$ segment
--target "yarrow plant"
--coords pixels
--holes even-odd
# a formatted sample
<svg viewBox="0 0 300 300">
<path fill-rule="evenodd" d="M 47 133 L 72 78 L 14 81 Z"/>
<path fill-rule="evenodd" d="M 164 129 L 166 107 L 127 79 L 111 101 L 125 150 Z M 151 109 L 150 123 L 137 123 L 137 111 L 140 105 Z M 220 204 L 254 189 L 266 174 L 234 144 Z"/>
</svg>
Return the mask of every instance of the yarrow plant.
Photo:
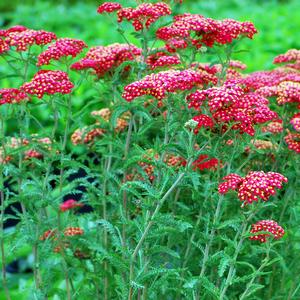
<svg viewBox="0 0 300 300">
<path fill-rule="evenodd" d="M 294 279 L 300 271 L 297 264 L 298 236 L 294 229 L 299 222 L 297 218 L 300 139 L 300 50 L 292 49 L 275 57 L 273 69 L 247 73 L 247 65 L 234 59 L 239 45 L 245 39 L 253 39 L 258 31 L 252 22 L 229 19 L 219 20 L 183 11 L 183 7 L 162 2 L 139 3 L 131 7 L 119 2 L 103 2 L 95 11 L 96 17 L 113 22 L 110 29 L 115 29 L 123 39 L 110 45 L 96 45 L 97 38 L 90 44 L 78 38 L 58 37 L 52 32 L 18 25 L 0 29 L 0 59 L 8 75 L 0 88 L 0 203 L 0 245 L 3 295 L 8 300 L 20 297 L 12 289 L 15 274 L 9 274 L 13 260 L 25 257 L 29 268 L 28 281 L 19 289 L 26 299 L 185 299 L 297 299 L 300 289 Z M 18 223 L 14 229 L 5 230 L 10 218 Z M 275 282 L 282 282 L 282 289 L 274 288 Z"/>
</svg>

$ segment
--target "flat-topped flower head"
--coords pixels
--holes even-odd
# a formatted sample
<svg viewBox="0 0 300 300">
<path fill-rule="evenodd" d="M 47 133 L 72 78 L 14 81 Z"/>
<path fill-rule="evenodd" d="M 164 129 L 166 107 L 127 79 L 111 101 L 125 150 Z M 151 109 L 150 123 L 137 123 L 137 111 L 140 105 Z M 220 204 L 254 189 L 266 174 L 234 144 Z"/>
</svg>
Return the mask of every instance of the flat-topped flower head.
<svg viewBox="0 0 300 300">
<path fill-rule="evenodd" d="M 27 93 L 32 95 L 36 95 L 38 98 L 42 98 L 46 94 L 50 95 L 58 93 L 63 94 L 67 94 L 71 93 L 74 86 L 72 82 L 70 81 L 67 73 L 61 71 L 41 70 L 36 73 L 31 81 L 22 85 L 21 89 Z"/>
<path fill-rule="evenodd" d="M 96 138 L 104 136 L 105 130 L 101 128 L 91 128 L 88 126 L 84 126 L 84 127 L 77 129 L 71 136 L 71 141 L 74 145 L 85 144 L 92 144 L 95 140 Z"/>
<path fill-rule="evenodd" d="M 42 46 L 50 43 L 57 38 L 55 34 L 51 32 L 49 32 L 42 30 L 35 30 L 27 29 L 25 30 L 19 31 L 15 31 L 15 30 L 8 33 L 5 39 L 8 45 L 12 47 L 16 47 L 17 52 L 18 51 L 26 51 L 30 46 L 34 45 L 38 45 Z"/>
<path fill-rule="evenodd" d="M 51 60 L 58 60 L 64 57 L 70 56 L 75 57 L 80 53 L 81 53 L 83 49 L 87 47 L 87 46 L 83 41 L 75 39 L 67 38 L 63 38 L 59 39 L 53 44 L 48 47 L 48 49 L 43 52 L 38 56 L 38 60 L 37 65 L 39 66 L 43 65 L 47 65 L 49 64 Z"/>
<path fill-rule="evenodd" d="M 261 220 L 254 224 L 252 224 L 252 229 L 249 231 L 254 235 L 250 236 L 250 240 L 257 240 L 261 242 L 261 243 L 265 243 L 266 242 L 268 238 L 272 237 L 277 240 L 282 238 L 283 237 L 285 233 L 283 228 L 276 222 L 272 220 Z"/>
<path fill-rule="evenodd" d="M 222 179 L 226 182 L 220 183 L 218 189 L 220 194 L 225 194 L 230 190 L 237 190 L 238 194 L 238 198 L 245 203 L 251 204 L 254 200 L 256 202 L 260 199 L 264 201 L 267 201 L 271 195 L 275 195 L 276 191 L 275 188 L 282 189 L 282 182 L 287 182 L 287 178 L 279 173 L 273 172 L 268 172 L 266 173 L 262 171 L 252 171 L 244 178 L 243 178 L 236 174 L 230 174 Z"/>
<path fill-rule="evenodd" d="M 262 132 L 267 133 L 277 134 L 282 132 L 283 130 L 283 121 L 280 119 L 272 121 L 265 126 L 261 128 Z"/>
<path fill-rule="evenodd" d="M 150 3 L 143 3 L 135 8 L 123 8 L 118 11 L 118 22 L 122 22 L 125 19 L 131 22 L 135 30 L 139 31 L 145 28 L 149 28 L 151 24 L 163 16 L 170 15 L 171 11 L 170 6 L 165 3 L 159 2 L 154 4 Z"/>
<path fill-rule="evenodd" d="M 291 119 L 290 122 L 295 130 L 298 132 L 300 132 L 300 113 L 296 113 Z"/>
<path fill-rule="evenodd" d="M 189 107 L 198 110 L 207 102 L 213 122 L 227 127 L 231 123 L 231 129 L 240 131 L 240 133 L 246 133 L 253 136 L 255 132 L 254 125 L 264 123 L 278 117 L 276 113 L 270 110 L 269 105 L 269 100 L 254 92 L 249 92 L 244 89 L 242 85 L 234 81 L 228 81 L 222 86 L 210 88 L 206 90 L 199 90 L 187 96 L 186 98 L 189 103 Z"/>
<path fill-rule="evenodd" d="M 274 60 L 274 64 L 284 63 L 289 62 L 300 62 L 300 50 L 296 49 L 289 49 L 285 54 L 281 54 L 275 57 Z"/>
<path fill-rule="evenodd" d="M 98 77 L 103 77 L 106 73 L 110 74 L 112 72 L 120 65 L 124 62 L 134 60 L 142 54 L 142 50 L 132 45 L 115 43 L 108 46 L 102 46 L 92 47 L 85 56 L 85 57 L 71 66 L 71 69 L 78 70 L 90 69 L 94 69 Z"/>
<path fill-rule="evenodd" d="M 18 103 L 22 101 L 26 101 L 30 99 L 29 98 L 27 94 L 23 91 L 19 89 L 13 88 L 3 88 L 5 89 L 0 89 L 0 105 L 5 104 L 11 104 Z"/>
<path fill-rule="evenodd" d="M 181 63 L 181 62 L 178 56 L 172 55 L 173 56 L 168 55 L 164 52 L 158 52 L 149 56 L 148 56 L 146 61 L 148 65 L 152 70 L 163 67 L 177 65 Z"/>
<path fill-rule="evenodd" d="M 67 236 L 71 236 L 82 235 L 84 234 L 84 230 L 82 228 L 78 227 L 69 227 L 64 230 L 64 235 Z"/>
<path fill-rule="evenodd" d="M 184 40 L 188 41 L 197 48 L 204 46 L 212 47 L 216 43 L 223 44 L 232 43 L 233 40 L 243 36 L 250 38 L 252 38 L 257 31 L 251 22 L 240 22 L 232 19 L 216 20 L 209 18 L 205 18 L 203 15 L 191 14 L 186 13 L 186 14 L 175 16 L 172 25 L 158 29 L 156 34 L 158 38 L 168 42 L 173 39 L 178 40 Z"/>
<path fill-rule="evenodd" d="M 120 4 L 116 2 L 105 2 L 99 6 L 97 10 L 98 13 L 101 14 L 105 13 L 109 13 L 120 10 L 122 8 L 121 4 Z"/>
<path fill-rule="evenodd" d="M 284 138 L 285 141 L 288 146 L 289 149 L 296 152 L 296 153 L 300 153 L 300 133 L 294 133 L 288 132 L 288 133 Z"/>
<path fill-rule="evenodd" d="M 145 95 L 150 95 L 154 97 L 159 100 L 165 98 L 167 93 L 173 93 L 179 91 L 190 90 L 195 86 L 207 84 L 211 81 L 211 77 L 206 76 L 196 70 L 190 69 L 180 71 L 178 70 L 170 70 L 152 74 L 145 76 L 142 80 L 134 82 L 126 86 L 125 86 L 123 95 L 122 96 L 125 100 L 129 102 L 138 97 Z"/>
<path fill-rule="evenodd" d="M 28 28 L 24 26 L 20 25 L 16 25 L 14 26 L 13 26 L 7 29 L 1 30 L 0 31 L 0 37 L 5 37 L 9 36 L 10 33 L 15 32 L 20 32 L 28 30 Z"/>
</svg>

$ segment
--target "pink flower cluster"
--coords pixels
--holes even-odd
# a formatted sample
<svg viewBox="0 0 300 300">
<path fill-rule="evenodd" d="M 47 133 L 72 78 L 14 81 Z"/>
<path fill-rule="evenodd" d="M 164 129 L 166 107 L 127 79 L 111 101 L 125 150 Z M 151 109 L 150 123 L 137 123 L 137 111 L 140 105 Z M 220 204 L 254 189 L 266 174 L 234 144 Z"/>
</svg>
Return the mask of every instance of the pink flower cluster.
<svg viewBox="0 0 300 300">
<path fill-rule="evenodd" d="M 241 133 L 246 133 L 253 136 L 255 132 L 253 125 L 266 122 L 278 117 L 276 113 L 270 110 L 268 106 L 269 102 L 267 99 L 254 92 L 246 92 L 244 88 L 239 84 L 232 82 L 226 82 L 223 86 L 210 88 L 206 90 L 199 90 L 187 96 L 187 100 L 190 108 L 193 107 L 198 110 L 203 105 L 206 100 L 208 100 L 208 104 L 213 120 L 217 123 L 225 125 L 231 122 L 234 122 L 232 129 L 236 130 L 240 130 Z"/>
<path fill-rule="evenodd" d="M 159 100 L 163 99 L 166 95 L 166 93 L 173 93 L 179 90 L 183 91 L 185 90 L 189 90 L 196 86 L 202 86 L 209 83 L 211 81 L 212 77 L 205 72 L 199 72 L 192 69 L 182 70 L 183 71 L 175 70 L 163 71 L 158 73 L 154 73 L 146 76 L 142 80 L 134 82 L 126 86 L 125 86 L 123 95 L 121 96 L 127 101 L 131 101 L 136 98 L 145 95 L 150 95 L 154 97 Z"/>
<path fill-rule="evenodd" d="M 102 14 L 106 12 L 106 13 L 110 13 L 118 10 L 122 8 L 121 4 L 120 4 L 116 2 L 104 2 L 103 4 L 98 7 L 97 12 L 100 14 Z"/>
<path fill-rule="evenodd" d="M 5 89 L 0 89 L 0 105 L 10 103 L 18 103 L 22 101 L 26 101 L 29 100 L 29 99 L 26 93 L 25 93 L 21 90 L 14 88 L 3 88 Z"/>
<path fill-rule="evenodd" d="M 274 63 L 276 64 L 280 63 L 293 62 L 300 62 L 300 50 L 294 49 L 289 49 L 285 54 L 281 54 L 279 55 L 274 58 Z"/>
<path fill-rule="evenodd" d="M 282 238 L 285 233 L 283 228 L 274 221 L 272 220 L 262 220 L 252 225 L 252 230 L 251 228 L 250 233 L 255 234 L 249 238 L 251 239 L 249 240 L 257 240 L 263 243 L 265 243 L 267 238 L 271 236 L 271 234 L 274 239 L 278 239 Z M 269 234 L 267 233 L 259 233 L 262 232 L 269 232 Z"/>
<path fill-rule="evenodd" d="M 291 123 L 293 127 L 296 131 L 300 132 L 300 113 L 296 113 L 291 119 L 290 123 Z"/>
<path fill-rule="evenodd" d="M 63 57 L 68 56 L 76 57 L 78 54 L 82 52 L 83 48 L 87 47 L 87 46 L 83 41 L 75 39 L 67 38 L 62 38 L 57 40 L 54 44 L 50 45 L 47 50 L 41 53 L 38 57 L 38 61 L 37 65 L 39 66 L 43 65 L 47 65 L 49 64 L 51 59 L 56 60 L 58 60 Z"/>
<path fill-rule="evenodd" d="M 171 41 L 172 46 L 176 48 L 176 44 L 174 44 L 174 39 L 187 41 L 199 48 L 204 45 L 211 47 L 216 43 L 223 44 L 231 43 L 235 39 L 241 36 L 245 36 L 251 39 L 257 31 L 251 22 L 240 22 L 232 19 L 218 20 L 214 20 L 210 18 L 205 18 L 203 15 L 191 14 L 186 13 L 186 14 L 175 16 L 173 22 L 170 26 L 159 28 L 156 34 L 158 38 L 168 42 Z"/>
<path fill-rule="evenodd" d="M 117 67 L 126 61 L 134 60 L 137 56 L 141 55 L 142 50 L 132 45 L 115 43 L 108 46 L 99 46 L 91 48 L 85 56 L 85 57 L 71 66 L 71 69 L 77 70 L 81 70 L 90 68 L 94 69 L 98 77 L 102 77 L 106 74 L 113 71 Z"/>
<path fill-rule="evenodd" d="M 9 50 L 9 46 L 6 41 L 5 41 L 1 39 L 0 40 L 0 55 L 5 52 Z"/>
<path fill-rule="evenodd" d="M 157 68 L 162 67 L 176 65 L 180 64 L 181 62 L 179 57 L 174 55 L 170 56 L 171 55 L 166 55 L 166 53 L 161 51 L 159 52 L 155 52 L 157 53 L 148 56 L 146 62 L 151 69 L 153 70 Z"/>
<path fill-rule="evenodd" d="M 15 46 L 17 51 L 26 51 L 30 46 L 34 45 L 40 45 L 42 46 L 50 43 L 57 38 L 55 34 L 51 32 L 49 32 L 42 30 L 32 30 L 27 28 L 23 26 L 15 26 L 9 29 L 0 31 L 0 36 L 4 37 L 4 42 L 10 47 Z"/>
<path fill-rule="evenodd" d="M 122 22 L 125 19 L 131 22 L 135 30 L 139 31 L 145 28 L 149 28 L 151 24 L 158 20 L 162 16 L 170 15 L 171 11 L 170 6 L 165 3 L 159 2 L 154 4 L 150 3 L 143 3 L 135 8 L 123 8 L 118 11 L 118 22 Z"/>
<path fill-rule="evenodd" d="M 254 201 L 258 201 L 259 197 L 264 201 L 268 200 L 270 196 L 276 194 L 275 188 L 282 189 L 282 182 L 287 182 L 287 178 L 280 174 L 275 172 L 268 172 L 266 173 L 262 171 L 252 171 L 244 178 L 234 173 L 226 176 L 222 179 L 226 182 L 220 183 L 218 189 L 220 194 L 226 194 L 229 190 L 229 189 L 238 191 L 238 196 L 241 201 L 251 204 Z"/>
<path fill-rule="evenodd" d="M 285 141 L 288 146 L 289 149 L 295 151 L 295 152 L 300 154 L 300 133 L 292 133 L 288 132 L 288 134 L 284 137 Z"/>
<path fill-rule="evenodd" d="M 51 95 L 56 93 L 67 94 L 71 93 L 72 89 L 74 86 L 72 82 L 70 81 L 67 73 L 61 71 L 41 70 L 36 73 L 31 81 L 22 85 L 21 89 L 27 93 L 32 95 L 36 95 L 38 98 L 42 98 L 46 94 Z"/>
<path fill-rule="evenodd" d="M 261 128 L 262 132 L 266 133 L 270 133 L 274 134 L 281 133 L 283 130 L 283 123 L 281 119 L 276 120 L 270 122 L 265 126 Z"/>
</svg>

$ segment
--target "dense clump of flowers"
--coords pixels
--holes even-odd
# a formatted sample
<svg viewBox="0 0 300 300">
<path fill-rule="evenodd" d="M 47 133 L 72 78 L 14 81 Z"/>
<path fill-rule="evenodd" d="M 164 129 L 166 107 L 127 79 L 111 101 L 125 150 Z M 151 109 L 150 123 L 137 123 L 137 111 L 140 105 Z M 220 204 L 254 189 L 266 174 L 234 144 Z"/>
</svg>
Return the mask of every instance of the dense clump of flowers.
<svg viewBox="0 0 300 300">
<path fill-rule="evenodd" d="M 42 46 L 50 43 L 57 38 L 55 34 L 51 32 L 49 32 L 42 30 L 32 30 L 21 26 L 21 27 L 9 29 L 5 31 L 5 32 L 1 35 L 5 37 L 5 42 L 11 47 L 16 47 L 17 52 L 18 51 L 26 51 L 30 46 L 34 45 L 38 45 Z"/>
<path fill-rule="evenodd" d="M 197 122 L 197 126 L 194 130 L 195 135 L 196 134 L 198 133 L 200 128 L 203 127 L 213 128 L 214 126 L 214 121 L 209 116 L 202 114 L 203 115 L 198 115 L 192 118 L 194 119 L 191 119 Z"/>
<path fill-rule="evenodd" d="M 295 151 L 296 153 L 300 153 L 300 133 L 294 133 L 288 132 L 288 133 L 284 138 L 285 141 L 288 146 L 289 149 Z"/>
<path fill-rule="evenodd" d="M 299 132 L 300 132 L 300 113 L 295 114 L 291 119 L 290 122 L 295 130 Z"/>
<path fill-rule="evenodd" d="M 148 56 L 146 62 L 151 69 L 153 70 L 157 68 L 162 67 L 176 65 L 180 64 L 181 62 L 179 57 L 174 55 L 172 56 L 168 55 L 167 56 L 165 52 L 158 52 L 154 54 Z"/>
<path fill-rule="evenodd" d="M 82 228 L 78 227 L 69 227 L 64 230 L 64 235 L 67 236 L 83 235 L 84 234 L 84 230 Z"/>
<path fill-rule="evenodd" d="M 300 62 L 300 50 L 294 49 L 289 49 L 285 54 L 281 54 L 279 55 L 274 58 L 274 63 L 276 64 L 280 63 L 293 62 Z"/>
<path fill-rule="evenodd" d="M 132 45 L 115 43 L 108 46 L 102 46 L 92 47 L 88 52 L 83 59 L 71 65 L 71 69 L 78 70 L 88 69 L 90 68 L 94 70 L 98 77 L 103 77 L 107 73 L 111 72 L 125 61 L 130 61 L 136 59 L 142 52 L 142 50 Z"/>
<path fill-rule="evenodd" d="M 271 236 L 275 239 L 279 239 L 282 238 L 285 233 L 283 228 L 274 221 L 272 220 L 262 220 L 252 225 L 252 227 L 250 231 L 250 233 L 255 234 L 249 238 L 251 239 L 249 240 L 257 240 L 263 243 L 265 243 L 267 238 Z M 268 233 L 262 233 L 264 232 L 270 232 Z"/>
<path fill-rule="evenodd" d="M 29 100 L 28 96 L 26 93 L 19 89 L 13 88 L 3 88 L 5 89 L 0 89 L 0 105 L 5 104 L 18 103 L 22 101 L 26 101 Z"/>
<path fill-rule="evenodd" d="M 105 132 L 106 131 L 100 128 L 90 128 L 89 126 L 85 126 L 85 127 L 77 129 L 71 136 L 71 140 L 74 145 L 83 144 L 88 144 L 92 143 L 95 139 L 95 138 L 103 136 L 103 135 Z"/>
<path fill-rule="evenodd" d="M 265 140 L 255 139 L 257 140 L 251 140 L 251 144 L 256 148 L 260 150 L 273 150 L 277 148 L 277 145 L 272 143 L 272 142 Z"/>
<path fill-rule="evenodd" d="M 42 98 L 46 94 L 50 95 L 58 93 L 63 94 L 67 94 L 71 93 L 72 89 L 74 86 L 72 82 L 70 81 L 67 73 L 61 71 L 41 70 L 36 73 L 31 81 L 22 85 L 21 89 L 27 93 L 32 95 L 36 95 L 38 98 Z"/>
<path fill-rule="evenodd" d="M 63 57 L 69 56 L 76 57 L 87 46 L 83 41 L 75 39 L 67 38 L 62 38 L 57 40 L 54 44 L 50 45 L 47 50 L 43 52 L 38 56 L 38 60 L 37 65 L 39 66 L 43 65 L 47 65 L 49 64 L 51 60 L 58 60 L 62 58 Z"/>
<path fill-rule="evenodd" d="M 283 123 L 281 119 L 277 119 L 279 120 L 275 120 L 269 123 L 265 126 L 261 128 L 262 132 L 266 133 L 270 133 L 274 134 L 281 133 L 283 130 Z"/>
<path fill-rule="evenodd" d="M 286 81 L 283 82 L 278 85 L 276 93 L 278 97 L 277 96 L 277 100 L 278 104 L 282 104 L 294 102 L 300 103 L 300 82 Z"/>
<path fill-rule="evenodd" d="M 64 212 L 72 209 L 77 208 L 83 207 L 83 204 L 73 199 L 70 199 L 66 201 L 60 205 L 60 211 Z"/>
<path fill-rule="evenodd" d="M 190 108 L 193 107 L 198 110 L 204 103 L 207 99 L 209 109 L 213 119 L 217 123 L 224 125 L 230 122 L 234 122 L 231 129 L 240 130 L 241 133 L 246 133 L 253 136 L 255 132 L 253 125 L 257 124 L 264 123 L 278 117 L 276 113 L 270 110 L 268 106 L 269 102 L 267 99 L 254 92 L 248 92 L 239 84 L 234 81 L 226 82 L 223 86 L 210 88 L 206 90 L 199 90 L 187 96 L 187 100 Z"/>
<path fill-rule="evenodd" d="M 260 93 L 262 93 L 262 95 L 269 96 L 268 94 L 268 88 L 276 87 L 278 85 L 282 82 L 287 81 L 300 82 L 300 74 L 299 74 L 295 72 L 288 72 L 284 70 L 274 70 L 270 71 L 260 71 L 251 73 L 244 77 L 240 79 L 239 80 L 240 83 L 244 85 L 250 90 L 254 90 Z M 271 94 L 270 96 L 272 96 L 272 92 Z"/>
<path fill-rule="evenodd" d="M 219 184 L 218 190 L 220 194 L 226 194 L 229 190 L 229 189 L 238 191 L 238 198 L 242 201 L 250 204 L 254 201 L 258 201 L 259 198 L 263 200 L 263 201 L 267 201 L 271 195 L 273 195 L 276 193 L 275 188 L 282 189 L 282 182 L 287 182 L 287 178 L 280 174 L 275 172 L 268 172 L 266 173 L 262 171 L 252 171 L 244 178 L 236 174 L 229 174 L 222 179 L 226 182 Z"/>
<path fill-rule="evenodd" d="M 211 80 L 211 76 L 206 76 L 209 75 L 192 69 L 182 70 L 183 71 L 175 70 L 170 70 L 152 74 L 145 76 L 142 80 L 134 82 L 126 86 L 125 86 L 123 95 L 122 96 L 125 100 L 129 102 L 138 97 L 145 95 L 150 95 L 154 97 L 159 100 L 163 99 L 166 95 L 166 93 L 173 93 L 180 90 L 183 91 L 192 89 L 194 86 L 208 84 Z"/>
<path fill-rule="evenodd" d="M 159 2 L 154 4 L 150 3 L 143 3 L 135 8 L 123 8 L 118 11 L 118 22 L 122 22 L 125 19 L 131 22 L 135 30 L 139 31 L 145 28 L 149 28 L 151 24 L 158 20 L 160 17 L 165 16 L 171 14 L 171 10 L 168 4 L 161 2 Z"/>
<path fill-rule="evenodd" d="M 24 160 L 28 160 L 33 158 L 42 159 L 44 156 L 43 151 L 51 151 L 51 145 L 52 143 L 50 139 L 46 137 L 42 138 L 37 138 L 36 135 L 32 135 L 30 139 L 24 139 L 12 137 L 8 139 L 8 140 L 0 149 L 0 163 L 6 163 L 12 161 L 16 155 L 9 153 L 14 151 L 12 150 L 18 149 L 25 148 L 22 154 Z M 39 145 L 37 150 L 34 144 Z"/>
<path fill-rule="evenodd" d="M 186 14 L 175 16 L 172 25 L 158 29 L 156 34 L 158 38 L 167 42 L 167 45 L 172 39 L 189 41 L 193 45 L 199 49 L 203 44 L 211 48 L 215 43 L 224 44 L 230 43 L 235 39 L 241 36 L 245 36 L 251 39 L 257 31 L 251 22 L 240 22 L 232 19 L 218 20 L 214 20 L 210 18 L 206 18 L 202 15 L 190 14 L 186 13 Z M 173 46 L 177 46 L 172 42 Z"/>
<path fill-rule="evenodd" d="M 106 2 L 102 4 L 98 7 L 97 11 L 99 14 L 106 13 L 104 12 L 109 13 L 110 13 L 118 10 L 122 8 L 121 4 L 120 4 L 116 2 Z"/>
<path fill-rule="evenodd" d="M 28 28 L 24 26 L 20 25 L 16 25 L 14 26 L 13 26 L 8 29 L 0 30 L 0 37 L 5 37 L 9 36 L 10 33 L 15 32 L 21 32 L 27 30 L 28 30 Z"/>
</svg>

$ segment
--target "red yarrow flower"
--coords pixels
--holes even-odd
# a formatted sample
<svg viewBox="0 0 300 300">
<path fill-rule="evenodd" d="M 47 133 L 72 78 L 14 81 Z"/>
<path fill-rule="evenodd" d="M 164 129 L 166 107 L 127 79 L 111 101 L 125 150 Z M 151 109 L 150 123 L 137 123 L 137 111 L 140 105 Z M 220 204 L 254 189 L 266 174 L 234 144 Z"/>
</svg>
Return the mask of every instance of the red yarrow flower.
<svg viewBox="0 0 300 300">
<path fill-rule="evenodd" d="M 39 66 L 44 65 L 48 65 L 52 59 L 54 60 L 58 60 L 62 58 L 63 57 L 70 56 L 75 57 L 80 53 L 81 53 L 83 49 L 87 47 L 87 46 L 83 41 L 75 39 L 67 38 L 62 38 L 57 40 L 54 44 L 50 45 L 47 50 L 43 52 L 38 56 L 38 60 L 37 65 Z"/>
<path fill-rule="evenodd" d="M 156 68 L 168 66 L 177 65 L 181 63 L 181 62 L 178 56 L 174 56 L 166 55 L 166 53 L 164 52 L 158 52 L 156 53 L 151 55 L 147 57 L 146 63 L 149 65 L 152 70 L 156 69 Z"/>
<path fill-rule="evenodd" d="M 272 220 L 263 220 L 253 224 L 252 223 L 252 228 L 249 233 L 255 234 L 254 235 L 250 237 L 250 240 L 257 240 L 261 242 L 262 243 L 264 243 L 268 240 L 266 239 L 272 236 L 272 237 L 277 240 L 283 237 L 285 233 L 283 228 L 276 222 Z M 264 232 L 268 232 L 269 233 L 264 233 Z"/>
<path fill-rule="evenodd" d="M 98 7 L 97 12 L 100 14 L 107 12 L 105 13 L 110 13 L 121 9 L 122 8 L 121 4 L 114 2 L 104 2 L 103 4 Z"/>
<path fill-rule="evenodd" d="M 82 70 L 91 68 L 95 70 L 96 74 L 99 78 L 103 76 L 108 73 L 109 74 L 115 70 L 121 64 L 126 61 L 130 61 L 134 60 L 142 54 L 142 50 L 138 48 L 133 45 L 115 43 L 108 46 L 99 46 L 91 48 L 85 56 L 85 57 L 71 66 L 71 69 L 78 70 Z M 128 71 L 128 68 L 123 69 Z"/>
<path fill-rule="evenodd" d="M 57 38 L 55 34 L 51 32 L 49 32 L 42 30 L 33 30 L 29 29 L 23 30 L 23 29 L 20 31 L 7 31 L 7 34 L 5 40 L 8 45 L 16 47 L 17 52 L 18 51 L 26 51 L 30 46 L 35 45 L 33 44 L 42 46 L 50 43 Z"/>
<path fill-rule="evenodd" d="M 299 132 L 300 132 L 300 113 L 295 114 L 291 119 L 290 122 L 295 130 Z"/>
<path fill-rule="evenodd" d="M 9 104 L 18 103 L 22 101 L 26 101 L 29 100 L 28 96 L 24 91 L 14 88 L 3 88 L 5 89 L 0 89 L 0 105 L 5 104 Z"/>
<path fill-rule="evenodd" d="M 149 3 L 144 3 L 135 8 L 123 8 L 118 11 L 118 22 L 122 22 L 125 19 L 132 22 L 133 27 L 137 31 L 139 31 L 146 27 L 148 29 L 152 23 L 153 23 L 158 19 L 163 16 L 171 14 L 171 9 L 166 3 L 160 2 L 155 4 Z"/>
<path fill-rule="evenodd" d="M 281 54 L 275 57 L 274 60 L 274 64 L 290 62 L 300 62 L 300 50 L 294 49 L 289 49 L 285 54 Z"/>
<path fill-rule="evenodd" d="M 197 126 L 198 127 L 194 129 L 194 133 L 196 134 L 198 133 L 200 128 L 202 127 L 206 127 L 213 128 L 214 126 L 214 122 L 211 117 L 210 117 L 206 115 L 202 114 L 194 117 L 192 119 L 198 123 Z"/>
<path fill-rule="evenodd" d="M 8 51 L 9 50 L 9 46 L 5 40 L 0 39 L 0 55 L 3 53 Z"/>
<path fill-rule="evenodd" d="M 129 102 L 138 97 L 145 95 L 150 95 L 160 100 L 166 97 L 166 93 L 173 93 L 178 91 L 191 90 L 194 86 L 208 84 L 211 79 L 211 77 L 203 75 L 203 73 L 192 69 L 182 70 L 183 71 L 175 70 L 170 70 L 152 74 L 148 75 L 141 80 L 137 81 L 125 86 L 123 95 L 122 96 L 125 100 Z"/>
<path fill-rule="evenodd" d="M 209 158 L 209 156 L 205 154 L 201 154 L 192 164 L 193 171 L 198 169 L 198 170 L 202 171 L 206 169 L 215 169 L 217 168 L 219 164 L 219 160 L 215 158 Z"/>
<path fill-rule="evenodd" d="M 64 235 L 67 236 L 83 235 L 84 234 L 84 230 L 82 228 L 78 227 L 69 227 L 64 230 Z"/>
<path fill-rule="evenodd" d="M 271 172 L 266 173 L 262 171 L 252 171 L 244 178 L 234 173 L 226 176 L 222 179 L 226 182 L 219 184 L 218 190 L 220 194 L 226 194 L 229 190 L 229 189 L 238 191 L 238 198 L 245 203 L 251 204 L 254 201 L 258 202 L 259 198 L 266 202 L 272 194 L 273 195 L 276 193 L 275 188 L 282 189 L 282 182 L 287 182 L 287 178 L 279 173 Z"/>
<path fill-rule="evenodd" d="M 283 130 L 283 121 L 280 119 L 276 120 L 275 120 L 266 125 L 267 126 L 262 127 L 261 131 L 265 133 L 268 132 L 274 134 L 281 133 Z"/>
<path fill-rule="evenodd" d="M 296 153 L 300 153 L 300 133 L 294 133 L 288 132 L 288 133 L 284 138 L 285 141 L 288 146 L 289 149 L 295 151 Z"/>
<path fill-rule="evenodd" d="M 60 205 L 60 209 L 62 212 L 66 212 L 65 211 L 80 207 L 83 207 L 84 205 L 73 199 L 70 199 L 66 201 Z"/>
<path fill-rule="evenodd" d="M 70 81 L 67 73 L 61 71 L 41 70 L 36 73 L 31 81 L 22 85 L 21 89 L 27 93 L 32 95 L 36 95 L 38 98 L 42 98 L 46 94 L 50 95 L 58 93 L 63 94 L 67 94 L 71 93 L 74 86 L 72 82 Z"/>
</svg>

